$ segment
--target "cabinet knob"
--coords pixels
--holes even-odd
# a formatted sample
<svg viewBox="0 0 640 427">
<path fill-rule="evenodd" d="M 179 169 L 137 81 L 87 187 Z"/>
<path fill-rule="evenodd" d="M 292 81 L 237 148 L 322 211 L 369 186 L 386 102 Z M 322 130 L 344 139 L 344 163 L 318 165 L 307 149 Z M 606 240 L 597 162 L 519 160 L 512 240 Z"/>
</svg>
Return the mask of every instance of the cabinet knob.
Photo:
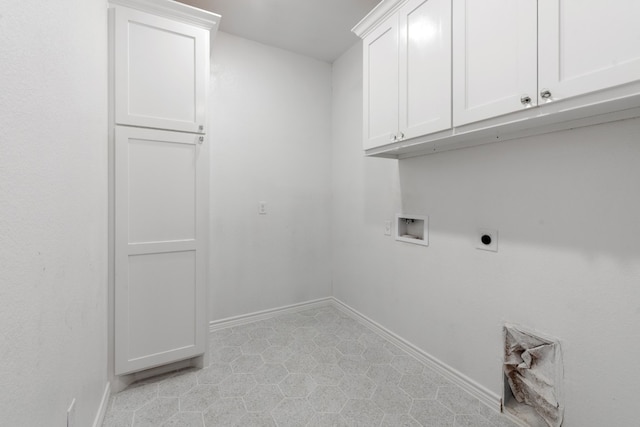
<svg viewBox="0 0 640 427">
<path fill-rule="evenodd" d="M 400 140 L 403 140 L 405 136 L 403 132 L 401 132 L 400 135 Z"/>
<path fill-rule="evenodd" d="M 541 98 L 546 99 L 550 99 L 552 95 L 549 89 L 542 89 L 540 93 Z"/>
<path fill-rule="evenodd" d="M 199 125 L 198 127 L 199 131 L 202 131 L 204 129 L 203 125 Z"/>
<path fill-rule="evenodd" d="M 202 144 L 204 140 L 204 137 L 202 136 L 201 135 L 198 139 L 198 144 Z"/>
<path fill-rule="evenodd" d="M 390 134 L 389 137 L 390 140 L 393 141 L 397 141 L 397 135 L 394 134 Z"/>
<path fill-rule="evenodd" d="M 532 101 L 531 97 L 527 95 L 522 95 L 520 99 L 521 103 L 526 106 L 530 105 Z"/>
</svg>

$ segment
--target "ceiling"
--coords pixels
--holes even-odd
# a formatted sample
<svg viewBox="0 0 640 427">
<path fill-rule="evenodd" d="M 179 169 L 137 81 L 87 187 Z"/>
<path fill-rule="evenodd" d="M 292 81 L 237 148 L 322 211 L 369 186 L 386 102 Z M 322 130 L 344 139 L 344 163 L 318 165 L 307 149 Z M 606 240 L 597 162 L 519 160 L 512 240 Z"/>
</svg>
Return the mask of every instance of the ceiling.
<svg viewBox="0 0 640 427">
<path fill-rule="evenodd" d="M 350 32 L 351 28 L 363 18 L 381 0 L 177 0 L 184 3 L 222 15 L 220 30 L 238 36 L 298 53 L 331 63 L 359 39 Z"/>
</svg>

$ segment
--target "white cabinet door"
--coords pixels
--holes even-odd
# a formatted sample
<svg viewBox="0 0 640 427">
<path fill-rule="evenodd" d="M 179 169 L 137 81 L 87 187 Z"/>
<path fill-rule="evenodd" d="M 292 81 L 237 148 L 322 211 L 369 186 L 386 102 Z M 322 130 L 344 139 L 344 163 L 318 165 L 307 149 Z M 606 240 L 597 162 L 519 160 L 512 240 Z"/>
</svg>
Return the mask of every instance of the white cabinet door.
<svg viewBox="0 0 640 427">
<path fill-rule="evenodd" d="M 205 136 L 185 133 L 117 126 L 115 133 L 115 370 L 118 375 L 136 371 L 204 354 L 206 334 L 205 328 L 207 177 L 206 146 L 201 143 Z"/>
<path fill-rule="evenodd" d="M 537 0 L 453 0 L 453 126 L 458 126 L 520 110 L 537 104 Z"/>
<path fill-rule="evenodd" d="M 400 87 L 399 111 L 400 125 L 400 139 L 412 138 L 451 128 L 451 0 L 410 0 L 399 11 L 400 45 L 399 79 Z"/>
<path fill-rule="evenodd" d="M 115 12 L 115 120 L 117 124 L 202 133 L 206 131 L 206 84 L 208 73 L 209 32 L 204 29 L 124 7 L 116 7 Z"/>
<path fill-rule="evenodd" d="M 399 100 L 398 67 L 398 15 L 393 15 L 370 34 L 363 40 L 363 106 L 364 110 L 363 121 L 364 148 L 368 149 L 388 144 L 394 142 L 398 133 L 398 104 Z"/>
<path fill-rule="evenodd" d="M 558 100 L 599 90 L 634 81 L 640 79 L 640 0 L 595 1 L 575 0 L 539 0 L 539 91 L 549 90 L 550 100 Z"/>
</svg>

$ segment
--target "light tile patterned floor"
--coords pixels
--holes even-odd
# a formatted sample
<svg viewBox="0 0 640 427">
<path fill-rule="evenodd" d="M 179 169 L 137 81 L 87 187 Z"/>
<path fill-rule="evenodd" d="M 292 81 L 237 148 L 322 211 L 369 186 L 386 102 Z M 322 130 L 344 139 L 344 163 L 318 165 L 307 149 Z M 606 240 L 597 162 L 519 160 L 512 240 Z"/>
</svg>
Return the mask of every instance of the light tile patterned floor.
<svg viewBox="0 0 640 427">
<path fill-rule="evenodd" d="M 152 427 L 275 426 L 279 427 L 308 426 L 406 426 L 511 427 L 515 425 L 406 353 L 344 313 L 327 306 L 216 331 L 210 335 L 210 365 L 203 370 L 187 369 L 136 383 L 111 398 L 103 427 Z"/>
</svg>

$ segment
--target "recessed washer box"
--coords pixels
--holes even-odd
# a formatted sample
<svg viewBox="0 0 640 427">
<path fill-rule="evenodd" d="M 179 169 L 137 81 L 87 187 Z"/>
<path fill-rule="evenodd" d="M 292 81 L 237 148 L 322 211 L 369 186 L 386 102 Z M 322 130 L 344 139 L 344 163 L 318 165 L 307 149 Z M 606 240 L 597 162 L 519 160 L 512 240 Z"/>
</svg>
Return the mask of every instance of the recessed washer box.
<svg viewBox="0 0 640 427">
<path fill-rule="evenodd" d="M 429 242 L 428 237 L 428 216 L 404 214 L 396 214 L 396 231 L 395 240 L 403 242 L 421 245 L 428 246 Z"/>
</svg>

